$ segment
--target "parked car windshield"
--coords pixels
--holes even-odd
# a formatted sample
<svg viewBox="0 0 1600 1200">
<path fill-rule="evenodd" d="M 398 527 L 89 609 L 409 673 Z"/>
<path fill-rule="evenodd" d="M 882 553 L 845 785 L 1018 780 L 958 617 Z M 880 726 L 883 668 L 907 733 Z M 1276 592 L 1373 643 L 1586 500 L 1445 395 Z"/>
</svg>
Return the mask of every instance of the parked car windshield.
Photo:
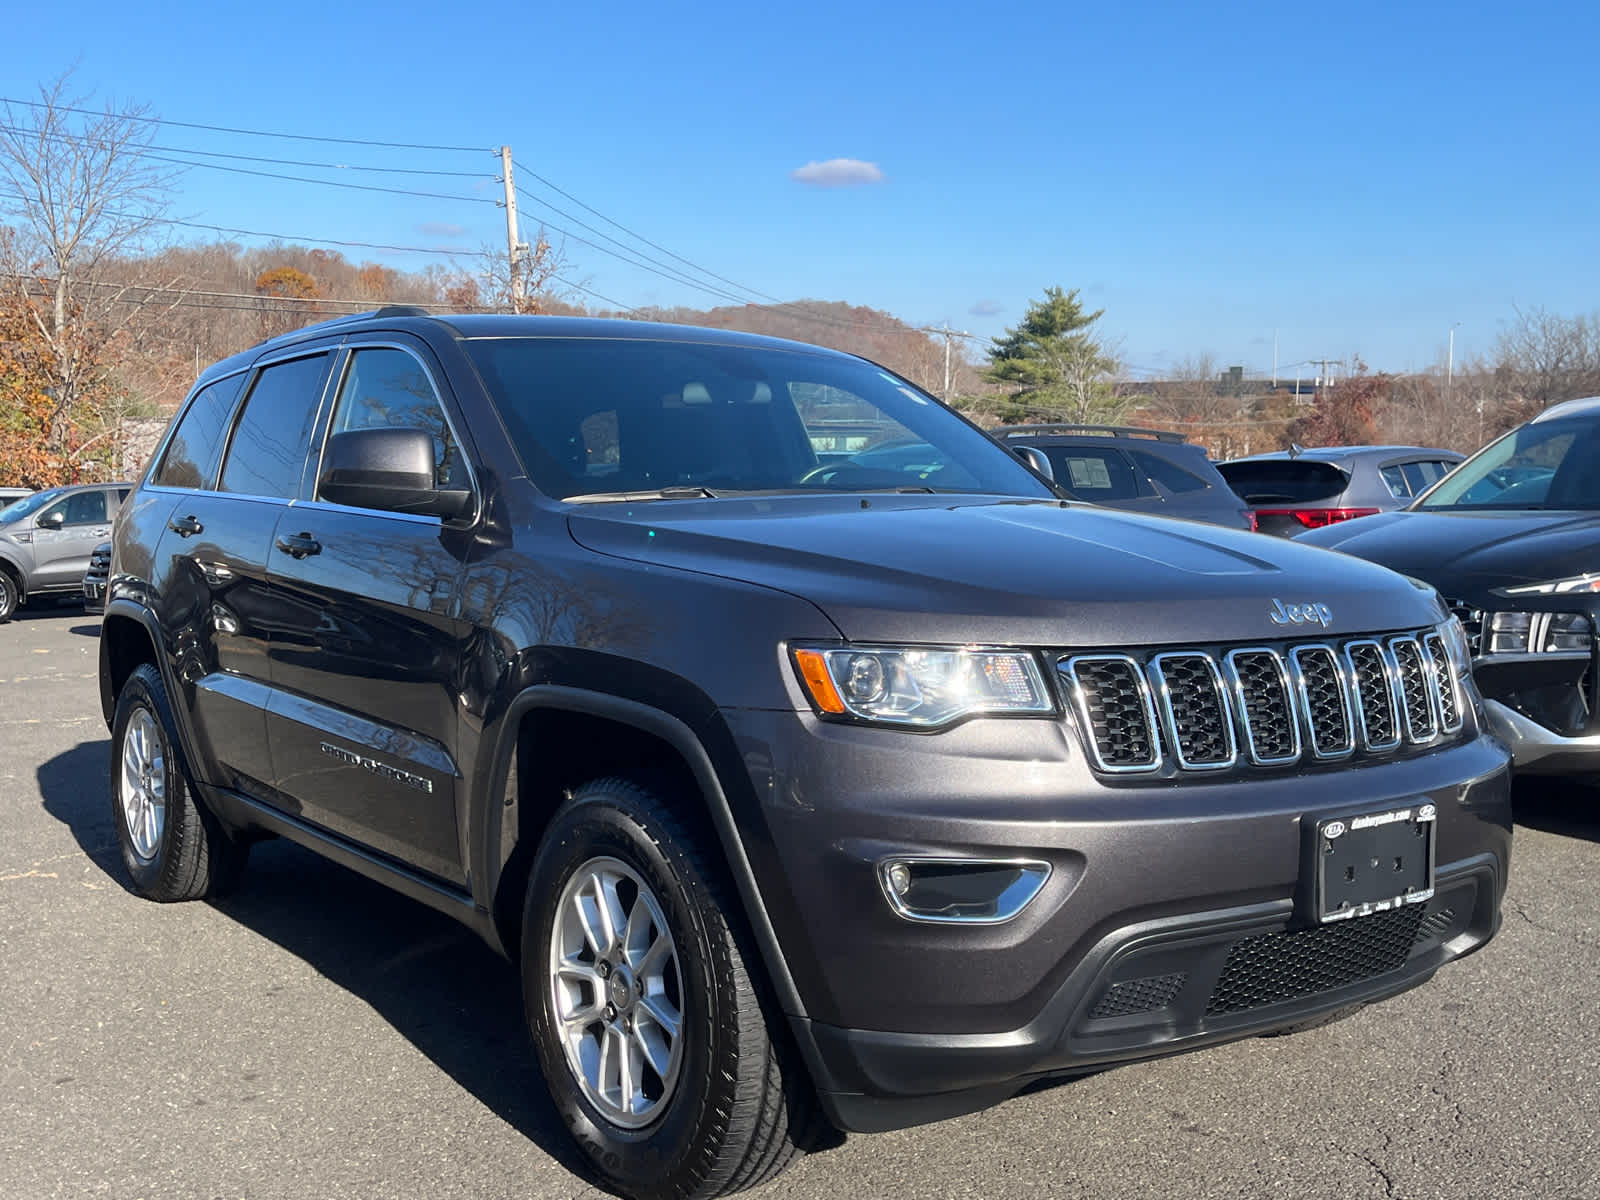
<svg viewBox="0 0 1600 1200">
<path fill-rule="evenodd" d="M 15 501 L 0 510 L 0 524 L 8 524 L 31 515 L 61 495 L 60 489 L 47 489 Z"/>
<path fill-rule="evenodd" d="M 1049 490 L 1005 450 L 902 379 L 861 360 L 776 348 L 644 339 L 482 338 L 465 343 L 536 486 L 556 498 L 597 500 L 682 489 L 715 496 L 732 492 L 914 490 L 987 493 L 1050 499 Z"/>
<path fill-rule="evenodd" d="M 1518 428 L 1487 447 L 1449 474 L 1411 507 L 1427 511 L 1517 509 L 1600 509 L 1600 423 L 1591 418 L 1531 423 Z"/>
</svg>

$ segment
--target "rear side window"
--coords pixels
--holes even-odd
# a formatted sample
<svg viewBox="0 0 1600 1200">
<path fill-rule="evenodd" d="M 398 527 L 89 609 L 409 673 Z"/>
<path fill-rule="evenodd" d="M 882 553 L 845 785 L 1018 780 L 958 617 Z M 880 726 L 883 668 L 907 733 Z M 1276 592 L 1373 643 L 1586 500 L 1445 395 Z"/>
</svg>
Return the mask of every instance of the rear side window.
<svg viewBox="0 0 1600 1200">
<path fill-rule="evenodd" d="M 1084 448 L 1069 446 L 1043 446 L 1042 450 L 1050 461 L 1056 482 L 1066 487 L 1081 499 L 1092 502 L 1102 502 L 1135 499 L 1145 493 L 1131 465 L 1120 452 L 1112 449 Z"/>
<path fill-rule="evenodd" d="M 1131 450 L 1131 454 L 1136 464 L 1152 479 L 1173 493 L 1182 493 L 1203 490 L 1210 486 L 1207 480 L 1159 456 L 1145 451 Z"/>
<path fill-rule="evenodd" d="M 382 347 L 355 350 L 340 388 L 330 433 L 384 427 L 427 430 L 434 442 L 435 484 L 443 488 L 469 488 L 469 473 L 428 375 L 418 360 L 404 350 Z"/>
<path fill-rule="evenodd" d="M 243 378 L 242 373 L 208 385 L 196 395 L 181 419 L 154 478 L 157 486 L 197 489 L 213 487 L 226 433 Z"/>
<path fill-rule="evenodd" d="M 268 366 L 261 371 L 248 397 L 230 445 L 220 484 L 221 491 L 277 498 L 293 498 L 298 496 L 314 418 L 320 403 L 329 357 L 323 354 Z"/>
<path fill-rule="evenodd" d="M 1288 459 L 1282 460 L 1241 460 L 1218 464 L 1218 469 L 1233 491 L 1250 504 L 1307 503 L 1330 500 L 1345 490 L 1349 479 L 1344 471 L 1330 463 Z"/>
</svg>

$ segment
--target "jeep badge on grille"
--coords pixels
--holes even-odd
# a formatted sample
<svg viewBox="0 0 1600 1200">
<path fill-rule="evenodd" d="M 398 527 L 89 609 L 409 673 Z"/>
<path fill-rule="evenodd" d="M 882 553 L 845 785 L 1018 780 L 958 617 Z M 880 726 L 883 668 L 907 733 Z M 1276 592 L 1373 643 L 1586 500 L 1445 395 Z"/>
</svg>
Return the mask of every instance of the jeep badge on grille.
<svg viewBox="0 0 1600 1200">
<path fill-rule="evenodd" d="M 1318 623 L 1325 628 L 1331 624 L 1332 618 L 1331 608 L 1325 603 L 1286 604 L 1274 597 L 1269 615 L 1275 625 Z"/>
</svg>

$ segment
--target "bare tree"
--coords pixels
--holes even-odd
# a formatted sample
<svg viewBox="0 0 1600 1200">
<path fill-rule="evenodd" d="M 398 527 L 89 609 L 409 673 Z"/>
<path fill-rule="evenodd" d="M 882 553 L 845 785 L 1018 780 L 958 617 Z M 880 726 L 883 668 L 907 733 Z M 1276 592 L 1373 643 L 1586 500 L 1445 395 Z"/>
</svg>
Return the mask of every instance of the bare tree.
<svg viewBox="0 0 1600 1200">
<path fill-rule="evenodd" d="M 1515 323 L 1502 333 L 1497 343 L 1497 366 L 1511 389 L 1512 399 L 1523 415 L 1530 416 L 1554 403 L 1600 392 L 1600 313 L 1584 316 L 1564 317 L 1541 308 L 1517 309 Z"/>
<path fill-rule="evenodd" d="M 0 177 L 10 186 L 13 223 L 0 231 L 0 283 L 23 306 L 40 333 L 47 360 L 41 367 L 52 401 L 48 442 L 58 454 L 68 447 L 79 402 L 103 379 L 100 349 L 118 338 L 149 302 L 170 300 L 172 279 L 158 291 L 109 275 L 108 267 L 142 247 L 159 226 L 176 173 L 146 157 L 154 127 L 140 106 L 87 111 L 84 99 L 67 91 L 70 72 L 40 89 L 38 103 L 0 105 Z"/>
<path fill-rule="evenodd" d="M 447 303 L 462 309 L 539 314 L 550 310 L 558 302 L 569 299 L 577 288 L 563 277 L 571 268 L 564 246 L 550 242 L 544 227 L 540 226 L 532 245 L 519 261 L 518 268 L 522 290 L 520 302 L 513 287 L 510 266 L 503 248 L 484 246 L 477 271 L 446 272 L 441 279 L 441 295 Z"/>
</svg>

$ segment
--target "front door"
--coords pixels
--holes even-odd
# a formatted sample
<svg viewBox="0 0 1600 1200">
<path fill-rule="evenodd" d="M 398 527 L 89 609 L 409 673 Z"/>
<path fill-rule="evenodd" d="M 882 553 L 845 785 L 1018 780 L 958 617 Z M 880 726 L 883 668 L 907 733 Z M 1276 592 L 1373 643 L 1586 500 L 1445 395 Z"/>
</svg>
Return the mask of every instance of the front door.
<svg viewBox="0 0 1600 1200">
<path fill-rule="evenodd" d="M 285 508 L 273 538 L 269 574 L 284 615 L 269 645 L 274 689 L 268 719 L 279 790 L 303 818 L 453 884 L 466 882 L 455 806 L 459 774 L 456 763 L 458 674 L 465 629 L 458 618 L 457 584 L 471 535 L 433 518 L 344 507 L 311 499 Z M 421 351 L 389 346 L 356 346 L 346 360 L 329 427 L 332 433 L 381 425 L 429 429 L 435 436 L 437 481 L 446 486 L 470 486 L 470 474 Z"/>
<path fill-rule="evenodd" d="M 33 539 L 35 568 L 30 584 L 31 591 L 75 591 L 80 588 L 93 548 L 110 538 L 110 517 L 115 506 L 108 505 L 108 493 L 101 488 L 70 493 L 38 515 Z"/>
</svg>

